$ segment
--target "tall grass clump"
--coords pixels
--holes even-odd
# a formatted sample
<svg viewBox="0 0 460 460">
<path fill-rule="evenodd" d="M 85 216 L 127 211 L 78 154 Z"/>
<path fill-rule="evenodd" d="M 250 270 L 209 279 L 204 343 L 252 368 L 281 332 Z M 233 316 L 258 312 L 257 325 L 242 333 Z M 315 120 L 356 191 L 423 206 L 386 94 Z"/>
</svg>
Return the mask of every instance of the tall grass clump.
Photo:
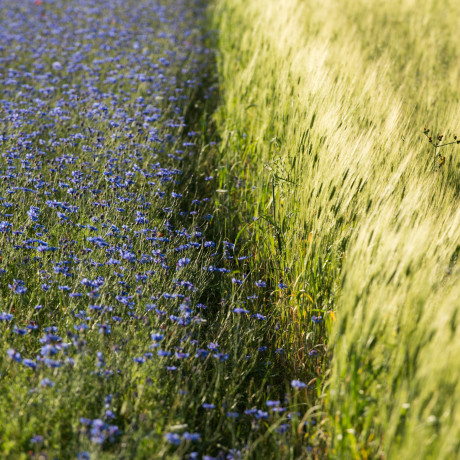
<svg viewBox="0 0 460 460">
<path fill-rule="evenodd" d="M 329 455 L 344 458 L 454 458 L 460 449 L 459 324 L 460 272 L 457 263 L 460 247 L 459 179 L 460 153 L 454 143 L 443 148 L 441 157 L 424 138 L 424 126 L 448 142 L 460 130 L 458 89 L 460 81 L 459 57 L 460 39 L 455 29 L 460 6 L 449 1 L 416 3 L 408 0 L 381 3 L 341 0 L 314 2 L 259 0 L 222 0 L 212 10 L 219 33 L 219 69 L 223 99 L 216 118 L 222 139 L 220 185 L 229 203 L 236 203 L 231 219 L 256 249 L 254 264 L 268 273 L 274 283 L 286 283 L 288 295 L 273 296 L 271 306 L 280 325 L 272 338 L 285 349 L 286 378 L 293 375 L 311 383 L 304 400 L 318 416 L 320 429 L 307 440 L 319 446 L 326 438 Z M 237 186 L 229 186 L 230 176 L 238 178 Z"/>
</svg>

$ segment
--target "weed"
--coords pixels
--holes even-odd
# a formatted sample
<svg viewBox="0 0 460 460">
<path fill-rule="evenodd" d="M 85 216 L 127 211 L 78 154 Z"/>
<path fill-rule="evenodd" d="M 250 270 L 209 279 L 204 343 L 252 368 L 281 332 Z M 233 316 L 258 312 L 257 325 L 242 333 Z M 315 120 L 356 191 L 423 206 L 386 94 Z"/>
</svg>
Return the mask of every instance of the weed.
<svg viewBox="0 0 460 460">
<path fill-rule="evenodd" d="M 433 155 L 435 164 L 435 168 L 437 169 L 441 168 L 444 164 L 446 160 L 445 156 L 443 156 L 439 150 L 440 149 L 447 146 L 456 144 L 460 144 L 460 140 L 457 140 L 457 136 L 453 134 L 453 141 L 447 142 L 442 143 L 444 136 L 443 134 L 434 135 L 434 141 L 432 135 L 430 135 L 430 131 L 428 128 L 424 128 L 423 134 L 427 137 L 428 141 L 433 148 Z"/>
</svg>

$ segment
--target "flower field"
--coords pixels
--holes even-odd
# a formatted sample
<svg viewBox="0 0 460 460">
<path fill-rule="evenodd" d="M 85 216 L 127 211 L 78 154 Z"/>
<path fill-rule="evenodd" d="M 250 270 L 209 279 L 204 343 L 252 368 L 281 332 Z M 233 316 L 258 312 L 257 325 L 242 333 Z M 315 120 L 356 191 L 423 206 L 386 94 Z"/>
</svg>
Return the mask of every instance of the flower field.
<svg viewBox="0 0 460 460">
<path fill-rule="evenodd" d="M 0 459 L 285 459 L 354 458 L 451 459 L 460 457 L 460 367 L 459 306 L 460 190 L 459 105 L 460 45 L 455 20 L 460 14 L 457 4 L 442 0 L 448 15 L 438 18 L 438 2 L 396 2 L 272 0 L 0 0 Z"/>
<path fill-rule="evenodd" d="M 265 284 L 250 267 L 251 251 L 233 243 L 222 231 L 224 221 L 214 222 L 216 139 L 210 118 L 215 102 L 215 64 L 205 26 L 205 5 L 195 1 L 84 1 L 0 2 L 1 130 L 1 186 L 0 431 L 1 458 L 200 458 L 204 455 L 238 458 L 249 439 L 284 436 L 299 415 L 288 411 L 277 398 L 279 390 L 260 387 L 275 377 L 277 356 L 268 336 L 273 322 L 264 302 Z M 293 392 L 301 391 L 303 382 L 294 382 Z"/>
</svg>

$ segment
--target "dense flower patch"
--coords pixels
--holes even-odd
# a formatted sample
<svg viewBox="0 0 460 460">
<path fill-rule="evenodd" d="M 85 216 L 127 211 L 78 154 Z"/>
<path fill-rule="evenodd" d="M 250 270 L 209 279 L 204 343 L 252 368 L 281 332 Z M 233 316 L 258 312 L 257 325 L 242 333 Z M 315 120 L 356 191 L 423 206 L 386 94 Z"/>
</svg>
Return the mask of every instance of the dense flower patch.
<svg viewBox="0 0 460 460">
<path fill-rule="evenodd" d="M 207 128 L 200 125 L 200 111 L 213 96 L 211 55 L 201 29 L 205 10 L 200 2 L 183 0 L 163 1 L 46 0 L 19 2 L 0 1 L 0 148 L 1 154 L 0 177 L 1 304 L 0 309 L 0 450 L 12 456 L 25 452 L 83 458 L 105 451 L 106 455 L 146 458 L 166 455 L 241 458 L 249 442 L 269 432 L 275 443 L 287 443 L 292 421 L 298 421 L 302 413 L 288 409 L 267 384 L 274 378 L 284 350 L 272 350 L 266 341 L 273 326 L 265 300 L 269 282 L 250 273 L 250 254 L 239 252 L 239 247 L 218 237 L 213 208 L 212 148 Z M 302 381 L 292 380 L 294 395 L 307 386 Z"/>
</svg>

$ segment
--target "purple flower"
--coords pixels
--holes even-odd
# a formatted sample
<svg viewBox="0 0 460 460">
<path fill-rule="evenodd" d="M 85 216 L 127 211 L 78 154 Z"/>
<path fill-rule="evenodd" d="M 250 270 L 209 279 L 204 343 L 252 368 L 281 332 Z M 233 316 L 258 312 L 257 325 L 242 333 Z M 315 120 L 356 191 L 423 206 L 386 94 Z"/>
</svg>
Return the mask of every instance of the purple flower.
<svg viewBox="0 0 460 460">
<path fill-rule="evenodd" d="M 151 336 L 152 340 L 156 341 L 154 342 L 159 342 L 163 340 L 164 338 L 164 334 L 158 333 L 153 333 Z"/>
<path fill-rule="evenodd" d="M 266 319 L 266 316 L 263 315 L 259 313 L 255 313 L 257 314 L 253 314 L 252 317 L 257 319 L 258 320 L 262 321 Z"/>
<path fill-rule="evenodd" d="M 22 360 L 21 354 L 13 349 L 8 349 L 7 352 L 8 357 L 12 360 L 17 362 L 21 362 Z"/>
<path fill-rule="evenodd" d="M 278 406 L 280 405 L 280 401 L 278 400 L 267 400 L 266 403 L 267 407 L 273 407 Z"/>
<path fill-rule="evenodd" d="M 282 424 L 277 428 L 277 432 L 281 434 L 286 433 L 290 428 L 290 424 L 286 423 L 287 424 Z"/>
<path fill-rule="evenodd" d="M 38 444 L 43 442 L 44 438 L 43 436 L 39 435 L 34 435 L 30 440 L 31 443 L 34 444 Z"/>
<path fill-rule="evenodd" d="M 164 435 L 167 442 L 174 445 L 178 446 L 181 442 L 180 436 L 176 433 L 167 433 Z"/>
<path fill-rule="evenodd" d="M 197 442 L 200 440 L 201 436 L 199 433 L 191 433 L 185 432 L 184 434 L 183 432 L 182 439 L 184 440 L 193 442 Z"/>
<path fill-rule="evenodd" d="M 215 353 L 214 352 L 213 357 L 218 359 L 220 362 L 224 362 L 225 361 L 229 358 L 229 354 L 227 353 Z"/>
<path fill-rule="evenodd" d="M 167 351 L 159 349 L 157 352 L 158 356 L 163 357 L 167 357 L 171 356 L 171 352 L 169 351 Z"/>
<path fill-rule="evenodd" d="M 207 410 L 215 409 L 216 406 L 214 404 L 210 403 L 204 403 L 203 402 L 202 407 Z"/>
<path fill-rule="evenodd" d="M 0 321 L 9 321 L 13 319 L 13 315 L 5 312 L 1 312 L 0 315 Z"/>
<path fill-rule="evenodd" d="M 10 284 L 8 285 L 11 290 L 12 290 L 14 294 L 18 294 L 21 295 L 27 292 L 27 288 L 24 286 L 24 282 L 21 280 L 14 280 L 13 284 Z"/>
<path fill-rule="evenodd" d="M 6 233 L 10 231 L 12 227 L 12 224 L 6 221 L 2 221 L 1 223 L 0 221 L 0 232 Z"/>
<path fill-rule="evenodd" d="M 182 268 L 186 266 L 191 262 L 190 258 L 185 257 L 180 259 L 179 259 L 176 265 L 178 266 L 176 267 Z"/>
<path fill-rule="evenodd" d="M 32 369 L 36 369 L 37 367 L 37 363 L 35 361 L 28 359 L 24 359 L 23 361 L 23 365 Z"/>
<path fill-rule="evenodd" d="M 185 359 L 189 358 L 189 353 L 177 352 L 176 351 L 175 356 L 178 359 Z"/>
<path fill-rule="evenodd" d="M 266 411 L 258 410 L 254 415 L 256 419 L 266 419 L 270 416 L 269 415 Z"/>
<path fill-rule="evenodd" d="M 291 386 L 296 389 L 300 389 L 308 387 L 306 386 L 308 385 L 304 383 L 299 380 L 292 380 L 291 382 Z"/>
</svg>

